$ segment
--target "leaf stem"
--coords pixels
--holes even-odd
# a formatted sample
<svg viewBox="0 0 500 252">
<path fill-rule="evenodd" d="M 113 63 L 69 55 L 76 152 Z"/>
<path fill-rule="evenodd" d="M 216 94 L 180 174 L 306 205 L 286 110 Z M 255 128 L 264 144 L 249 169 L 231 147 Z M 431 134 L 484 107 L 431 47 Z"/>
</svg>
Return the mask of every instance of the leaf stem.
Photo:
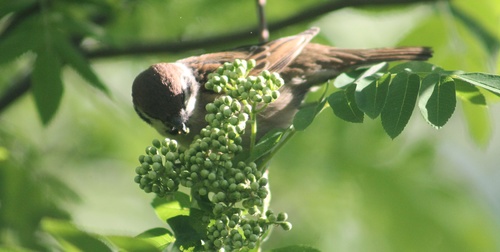
<svg viewBox="0 0 500 252">
<path fill-rule="evenodd" d="M 256 143 L 257 129 L 257 118 L 256 105 L 254 105 L 256 104 L 252 105 L 252 111 L 250 114 L 251 133 L 250 138 L 250 152 L 251 154 L 253 150 Z"/>
</svg>

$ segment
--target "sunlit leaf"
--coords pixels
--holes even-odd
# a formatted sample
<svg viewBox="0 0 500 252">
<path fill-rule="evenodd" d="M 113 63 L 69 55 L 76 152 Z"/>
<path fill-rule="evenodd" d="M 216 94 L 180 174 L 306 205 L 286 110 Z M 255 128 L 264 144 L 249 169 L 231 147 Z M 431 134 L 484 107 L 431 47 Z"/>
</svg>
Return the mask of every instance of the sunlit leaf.
<svg viewBox="0 0 500 252">
<path fill-rule="evenodd" d="M 64 251 L 112 251 L 112 249 L 105 244 L 98 236 L 90 234 L 78 229 L 71 223 L 67 221 L 52 219 L 44 219 L 42 222 L 42 228 L 47 232 L 53 236 L 60 244 Z"/>
<path fill-rule="evenodd" d="M 379 78 L 381 74 L 380 75 L 381 71 L 383 73 L 387 72 L 388 68 L 388 63 L 386 62 L 381 62 L 370 67 L 359 76 L 355 82 L 357 84 L 359 84 L 359 81 L 361 81 L 366 78 L 370 79 L 377 79 Z"/>
<path fill-rule="evenodd" d="M 402 63 L 395 66 L 390 69 L 389 72 L 394 73 L 399 73 L 405 71 L 411 72 L 414 73 L 420 73 L 420 72 L 424 73 L 437 71 L 441 71 L 442 69 L 435 65 L 424 61 L 407 61 L 409 62 Z"/>
<path fill-rule="evenodd" d="M 333 85 L 337 88 L 342 88 L 350 84 L 354 83 L 355 80 L 359 78 L 360 75 L 366 71 L 366 69 L 358 69 L 356 70 L 343 73 L 342 73 L 338 76 L 337 76 L 333 82 Z"/>
<path fill-rule="evenodd" d="M 154 198 L 151 204 L 155 210 L 158 217 L 163 221 L 165 221 L 175 216 L 182 215 L 189 215 L 189 203 L 187 207 L 185 201 L 186 195 L 189 199 L 189 196 L 181 192 L 177 192 L 169 197 L 161 198 L 158 197 Z"/>
<path fill-rule="evenodd" d="M 356 103 L 360 110 L 367 114 L 371 119 L 378 117 L 381 112 L 386 100 L 388 88 L 392 77 L 388 74 L 377 80 L 373 79 L 365 78 L 364 80 L 359 82 L 356 87 L 355 97 Z"/>
<path fill-rule="evenodd" d="M 444 126 L 453 113 L 456 105 L 455 83 L 452 78 L 444 76 L 442 78 L 438 73 L 427 75 L 422 81 L 422 84 L 420 90 L 419 106 L 421 113 L 428 123 L 437 128 Z"/>
<path fill-rule="evenodd" d="M 172 228 L 176 239 L 174 244 L 177 248 L 181 247 L 181 246 L 185 248 L 196 247 L 201 245 L 201 239 L 203 239 L 204 235 L 198 232 L 198 230 L 192 224 L 196 222 L 190 219 L 193 217 L 189 216 L 180 215 L 171 218 L 167 220 L 168 225 Z"/>
<path fill-rule="evenodd" d="M 391 138 L 397 137 L 403 130 L 410 118 L 414 108 L 418 94 L 420 83 L 418 75 L 409 73 L 404 71 L 396 75 L 393 79 L 388 92 L 388 98 L 381 113 L 381 118 L 384 129 Z"/>
<path fill-rule="evenodd" d="M 38 52 L 32 75 L 32 89 L 36 106 L 42 121 L 44 125 L 48 124 L 55 114 L 59 106 L 63 91 L 63 84 L 61 78 L 61 63 L 57 56 L 50 48 L 39 50 Z"/>
<path fill-rule="evenodd" d="M 464 81 L 460 79 L 454 79 L 456 88 L 456 93 L 459 98 L 464 101 L 467 102 L 478 105 L 486 105 L 486 99 L 484 96 L 477 87 Z"/>
<path fill-rule="evenodd" d="M 274 129 L 276 130 L 272 130 L 264 135 L 254 147 L 254 148 L 250 154 L 249 161 L 253 161 L 259 158 L 268 153 L 279 143 L 281 138 L 283 135 L 284 130 L 280 129 Z"/>
<path fill-rule="evenodd" d="M 351 85 L 346 88 L 333 93 L 329 96 L 327 100 L 335 115 L 342 119 L 346 121 L 355 123 L 359 123 L 363 122 L 364 118 L 364 114 L 358 107 L 355 100 L 354 94 L 356 87 L 355 85 Z"/>
<path fill-rule="evenodd" d="M 154 246 L 152 242 L 142 239 L 134 237 L 120 236 L 106 236 L 107 240 L 110 242 L 122 251 L 146 252 L 153 251 L 162 251 L 160 247 Z"/>
<path fill-rule="evenodd" d="M 483 147 L 487 145 L 490 139 L 492 132 L 491 120 L 488 111 L 488 107 L 484 105 L 479 105 L 467 102 L 463 102 L 462 105 L 463 109 L 469 132 L 476 144 Z"/>
<path fill-rule="evenodd" d="M 489 74 L 483 73 L 460 73 L 462 74 L 457 74 L 451 77 L 454 78 L 458 78 L 466 82 L 483 88 L 498 94 L 500 94 L 500 76 L 496 75 Z"/>
<path fill-rule="evenodd" d="M 156 248 L 163 248 L 167 246 L 169 244 L 175 241 L 175 237 L 173 235 L 168 229 L 162 228 L 155 228 L 145 231 L 137 236 L 138 239 L 139 238 L 155 245 Z"/>
<path fill-rule="evenodd" d="M 309 104 L 299 109 L 299 110 L 295 115 L 293 121 L 293 125 L 296 130 L 301 131 L 305 130 L 313 121 L 314 119 L 317 115 L 323 109 L 326 102 L 326 100 L 323 101 L 317 104 Z"/>
<path fill-rule="evenodd" d="M 474 85 L 459 78 L 455 78 L 457 96 L 463 101 L 462 106 L 469 132 L 474 142 L 480 146 L 486 146 L 491 136 L 492 132 L 491 121 L 488 112 L 488 108 L 486 99 L 477 86 Z"/>
</svg>

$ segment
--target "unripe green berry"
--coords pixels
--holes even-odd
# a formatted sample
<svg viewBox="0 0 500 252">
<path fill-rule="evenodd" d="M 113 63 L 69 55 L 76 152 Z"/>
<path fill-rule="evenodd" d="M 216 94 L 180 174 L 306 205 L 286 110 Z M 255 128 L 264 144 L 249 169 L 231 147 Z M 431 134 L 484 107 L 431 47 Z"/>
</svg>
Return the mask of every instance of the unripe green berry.
<svg viewBox="0 0 500 252">
<path fill-rule="evenodd" d="M 228 81 L 228 77 L 223 75 L 224 76 L 220 76 L 220 83 L 223 84 L 227 84 L 229 80 Z"/>
<path fill-rule="evenodd" d="M 235 178 L 237 182 L 243 182 L 245 179 L 246 178 L 244 174 L 240 172 L 238 173 L 233 177 Z"/>
<path fill-rule="evenodd" d="M 239 119 L 237 117 L 233 116 L 231 117 L 230 117 L 228 121 L 229 121 L 230 124 L 236 126 L 234 125 L 238 125 L 239 121 Z"/>
<path fill-rule="evenodd" d="M 159 155 L 154 155 L 152 158 L 153 163 L 162 163 L 162 157 Z"/>
<path fill-rule="evenodd" d="M 271 214 L 267 216 L 267 220 L 272 223 L 275 223 L 277 219 L 276 215 L 272 214 Z"/>
<path fill-rule="evenodd" d="M 229 151 L 233 152 L 237 152 L 238 150 L 238 145 L 237 145 L 233 143 L 231 143 L 228 147 Z"/>
<path fill-rule="evenodd" d="M 145 156 L 144 158 L 144 162 L 142 163 L 146 163 L 151 164 L 153 163 L 152 158 L 151 156 Z"/>
<path fill-rule="evenodd" d="M 257 191 L 259 188 L 259 184 L 257 182 L 253 182 L 250 184 L 250 188 L 254 191 Z"/>
<path fill-rule="evenodd" d="M 215 113 L 217 112 L 217 108 L 214 103 L 208 103 L 205 107 L 206 111 L 210 113 Z"/>
<path fill-rule="evenodd" d="M 208 173 L 208 178 L 210 181 L 214 181 L 216 178 L 216 174 L 214 173 L 210 173 L 209 175 Z"/>
<path fill-rule="evenodd" d="M 264 177 L 263 177 L 259 179 L 258 182 L 260 186 L 266 186 L 268 183 L 268 179 Z"/>
<path fill-rule="evenodd" d="M 191 164 L 190 170 L 193 172 L 198 172 L 199 170 L 199 166 L 195 164 L 193 164 L 192 166 Z"/>
<path fill-rule="evenodd" d="M 199 189 L 198 192 L 199 195 L 204 196 L 208 194 L 208 192 L 206 188 L 203 187 Z"/>
<path fill-rule="evenodd" d="M 283 230 L 288 231 L 292 229 L 292 224 L 289 222 L 282 222 L 284 223 L 280 223 L 280 227 L 281 226 Z"/>
<path fill-rule="evenodd" d="M 148 185 L 144 187 L 143 190 L 147 193 L 151 193 L 152 191 L 152 186 L 150 185 Z"/>
<path fill-rule="evenodd" d="M 287 213 L 283 212 L 280 212 L 277 216 L 277 221 L 281 222 L 286 221 L 288 217 Z"/>
<path fill-rule="evenodd" d="M 254 234 L 250 234 L 248 238 L 249 240 L 253 242 L 257 242 L 259 238 L 260 237 Z"/>
<path fill-rule="evenodd" d="M 149 154 L 153 155 L 157 154 L 157 150 L 156 148 L 152 146 L 148 146 L 146 149 L 146 153 Z"/>
<path fill-rule="evenodd" d="M 213 86 L 212 90 L 217 93 L 221 93 L 222 91 L 222 87 L 218 86 Z"/>
<path fill-rule="evenodd" d="M 271 92 L 271 96 L 273 99 L 277 99 L 279 97 L 280 93 L 278 90 L 275 90 Z"/>
<path fill-rule="evenodd" d="M 154 139 L 152 142 L 152 145 L 156 147 L 156 148 L 160 148 L 161 147 L 161 143 L 158 139 Z"/>
<path fill-rule="evenodd" d="M 175 183 L 174 180 L 170 179 L 168 179 L 166 185 L 168 186 L 166 187 L 173 188 L 175 187 Z"/>
<path fill-rule="evenodd" d="M 137 175 L 137 176 L 134 177 L 134 182 L 136 183 L 140 183 L 140 181 L 142 177 L 142 176 Z"/>
<path fill-rule="evenodd" d="M 234 202 L 240 201 L 242 197 L 241 198 L 241 193 L 237 191 L 234 192 L 233 192 L 229 195 L 229 199 Z"/>
<path fill-rule="evenodd" d="M 220 201 L 224 201 L 226 198 L 226 194 L 223 192 L 218 192 L 216 195 L 216 196 L 219 202 Z"/>
<path fill-rule="evenodd" d="M 262 228 L 259 226 L 254 226 L 253 229 L 253 233 L 257 235 L 260 235 L 262 232 Z"/>
<path fill-rule="evenodd" d="M 165 155 L 165 159 L 168 161 L 174 162 L 176 158 L 175 154 L 173 152 L 169 152 Z"/>
<path fill-rule="evenodd" d="M 205 169 L 201 170 L 200 174 L 202 178 L 207 178 L 209 174 L 209 171 Z"/>
<path fill-rule="evenodd" d="M 213 245 L 217 248 L 221 248 L 222 246 L 222 241 L 218 239 L 213 241 Z"/>
<path fill-rule="evenodd" d="M 256 61 L 253 59 L 251 59 L 247 61 L 247 68 L 250 69 L 254 68 L 256 65 Z"/>
<path fill-rule="evenodd" d="M 205 160 L 203 163 L 205 167 L 210 168 L 214 165 L 213 164 L 212 161 L 208 160 Z"/>
<path fill-rule="evenodd" d="M 265 95 L 261 98 L 263 98 L 264 103 L 271 103 L 273 99 L 272 97 L 268 95 Z"/>
<path fill-rule="evenodd" d="M 145 162 L 141 164 L 142 169 L 146 171 L 149 171 L 150 169 L 150 164 Z"/>
</svg>

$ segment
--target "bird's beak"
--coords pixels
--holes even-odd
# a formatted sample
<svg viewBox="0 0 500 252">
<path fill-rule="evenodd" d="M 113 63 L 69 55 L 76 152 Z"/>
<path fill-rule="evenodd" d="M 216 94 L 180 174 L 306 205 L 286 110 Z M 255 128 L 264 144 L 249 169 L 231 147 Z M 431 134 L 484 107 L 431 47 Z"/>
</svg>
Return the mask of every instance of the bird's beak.
<svg viewBox="0 0 500 252">
<path fill-rule="evenodd" d="M 185 123 L 179 118 L 176 118 L 173 123 L 172 130 L 173 133 L 182 134 L 187 134 L 189 133 L 189 129 Z"/>
</svg>

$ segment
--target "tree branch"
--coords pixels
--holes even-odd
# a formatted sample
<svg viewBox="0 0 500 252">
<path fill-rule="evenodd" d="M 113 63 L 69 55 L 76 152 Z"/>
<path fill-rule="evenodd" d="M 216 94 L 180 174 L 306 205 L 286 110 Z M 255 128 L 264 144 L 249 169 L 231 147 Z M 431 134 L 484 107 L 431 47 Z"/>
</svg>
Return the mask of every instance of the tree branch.
<svg viewBox="0 0 500 252">
<path fill-rule="evenodd" d="M 268 41 L 269 39 L 269 31 L 267 27 L 267 22 L 265 14 L 265 10 L 266 0 L 256 0 L 257 8 L 257 12 L 259 23 L 259 29 L 260 43 L 264 43 Z"/>
<path fill-rule="evenodd" d="M 228 45 L 230 40 L 231 44 L 252 38 L 260 30 L 253 28 L 248 28 L 244 30 L 241 30 L 226 34 L 200 39 L 196 39 L 189 41 L 165 41 L 156 43 L 131 45 L 124 48 L 105 48 L 94 50 L 86 50 L 82 49 L 82 53 L 89 59 L 94 59 L 118 56 L 129 56 L 162 53 L 177 53 L 194 49 Z M 390 5 L 403 5 L 415 3 L 436 2 L 441 0 L 343 0 L 341 1 L 334 1 L 328 2 L 312 7 L 285 19 L 269 24 L 269 30 L 274 31 L 296 24 L 317 18 L 317 17 L 333 11 L 347 7 L 381 6 Z M 27 92 L 31 86 L 30 75 L 25 76 L 21 75 L 13 83 L 0 97 L 0 113 L 21 96 Z"/>
</svg>

